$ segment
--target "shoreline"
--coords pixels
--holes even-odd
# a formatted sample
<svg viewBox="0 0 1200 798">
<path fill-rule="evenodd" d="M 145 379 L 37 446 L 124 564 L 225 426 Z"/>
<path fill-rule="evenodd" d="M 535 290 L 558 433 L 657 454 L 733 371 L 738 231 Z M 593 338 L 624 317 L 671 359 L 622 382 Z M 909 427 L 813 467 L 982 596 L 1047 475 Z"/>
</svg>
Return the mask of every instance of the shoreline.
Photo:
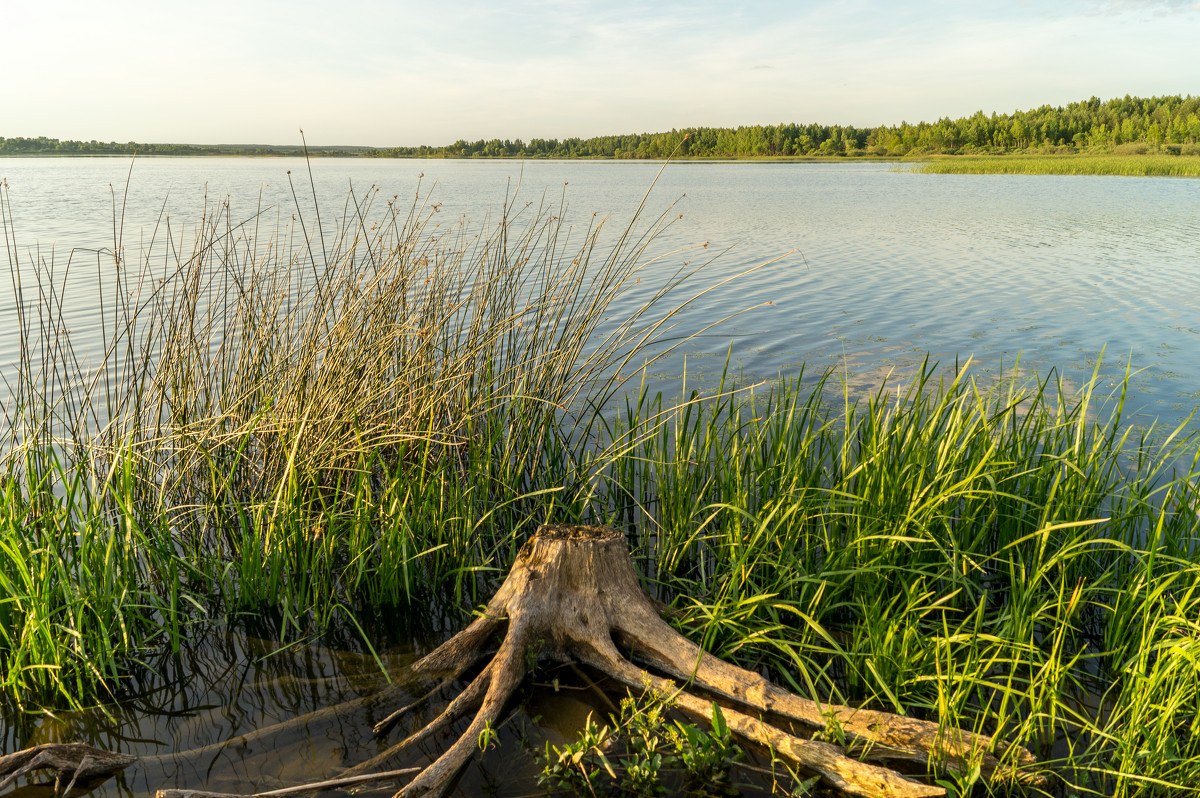
<svg viewBox="0 0 1200 798">
<path fill-rule="evenodd" d="M 1007 174 L 1081 176 L 1170 177 L 1200 177 L 1200 156 L 1167 154 L 1057 153 L 941 154 L 890 156 L 867 153 L 830 156 L 675 156 L 671 158 L 634 158 L 603 156 L 569 157 L 521 156 L 451 156 L 439 154 L 397 156 L 346 152 L 270 152 L 217 152 L 135 153 L 68 153 L 56 152 L 0 154 L 0 159 L 26 160 L 39 158 L 62 159 L 98 159 L 251 158 L 268 159 L 305 157 L 317 159 L 442 160 L 483 162 L 502 161 L 582 161 L 636 164 L 672 162 L 682 164 L 782 164 L 805 165 L 857 163 L 887 164 L 896 169 L 928 174 Z"/>
</svg>

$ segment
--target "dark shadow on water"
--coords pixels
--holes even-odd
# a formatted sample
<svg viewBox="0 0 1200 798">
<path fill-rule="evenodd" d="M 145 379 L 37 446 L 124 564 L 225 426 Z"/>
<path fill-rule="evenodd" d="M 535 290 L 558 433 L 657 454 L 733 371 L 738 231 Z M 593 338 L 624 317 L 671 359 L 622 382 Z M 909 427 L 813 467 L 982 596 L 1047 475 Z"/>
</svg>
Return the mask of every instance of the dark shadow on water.
<svg viewBox="0 0 1200 798">
<path fill-rule="evenodd" d="M 406 682 L 406 667 L 453 632 L 447 619 L 442 635 L 376 646 L 379 662 L 351 633 L 289 645 L 227 625 L 196 630 L 177 654 L 165 653 L 151 659 L 125 687 L 120 701 L 106 710 L 19 715 L 8 711 L 0 716 L 0 755 L 47 742 L 85 742 L 104 749 L 137 755 L 142 759 L 117 776 L 91 786 L 95 798 L 141 798 L 167 787 L 247 794 L 337 777 L 342 770 L 377 755 L 435 717 L 463 681 L 404 721 L 384 739 L 376 739 L 370 730 L 375 723 L 428 689 L 428 683 Z M 472 759 L 449 795 L 513 798 L 546 794 L 537 784 L 539 752 L 574 739 L 590 716 L 605 723 L 625 692 L 568 667 L 547 667 L 530 679 L 509 716 L 497 728 L 497 743 Z M 380 770 L 422 766 L 436 759 L 467 725 L 466 719 L 432 740 L 399 755 Z M 390 685 L 378 662 L 382 663 L 398 689 L 370 703 L 248 740 L 240 736 L 320 710 L 380 693 Z M 752 754 L 732 775 L 744 795 L 770 795 L 769 759 Z M 53 778 L 43 773 L 39 779 L 23 779 L 7 794 L 16 798 L 53 798 Z M 402 784 L 396 782 L 355 788 L 355 794 L 391 796 Z M 379 637 L 404 636 L 403 629 Z"/>
</svg>

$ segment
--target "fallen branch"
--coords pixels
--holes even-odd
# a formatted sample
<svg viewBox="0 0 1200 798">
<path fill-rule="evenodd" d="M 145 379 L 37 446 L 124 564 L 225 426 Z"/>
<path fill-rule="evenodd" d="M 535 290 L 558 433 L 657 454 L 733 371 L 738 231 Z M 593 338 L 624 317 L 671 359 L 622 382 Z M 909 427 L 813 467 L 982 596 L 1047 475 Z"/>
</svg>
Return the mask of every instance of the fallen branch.
<svg viewBox="0 0 1200 798">
<path fill-rule="evenodd" d="M 411 775 L 420 772 L 421 768 L 413 767 L 398 770 L 344 777 L 251 794 L 224 793 L 190 789 L 161 789 L 156 792 L 156 798 L 287 798 L 291 796 L 336 789 Z"/>
<path fill-rule="evenodd" d="M 0 757 L 0 775 L 6 776 L 0 783 L 0 791 L 5 789 L 21 776 L 36 770 L 53 770 L 56 778 L 55 795 L 66 798 L 77 781 L 103 776 L 110 776 L 126 768 L 138 759 L 133 756 L 110 752 L 80 743 L 44 744 Z M 61 785 L 61 781 L 69 777 L 69 781 L 64 789 Z"/>
</svg>

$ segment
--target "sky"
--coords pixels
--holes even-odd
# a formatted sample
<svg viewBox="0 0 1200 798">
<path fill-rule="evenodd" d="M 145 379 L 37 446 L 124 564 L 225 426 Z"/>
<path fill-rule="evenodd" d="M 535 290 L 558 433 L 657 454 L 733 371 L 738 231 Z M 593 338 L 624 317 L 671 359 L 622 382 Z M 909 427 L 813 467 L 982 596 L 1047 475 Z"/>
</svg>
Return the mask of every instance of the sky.
<svg viewBox="0 0 1200 798">
<path fill-rule="evenodd" d="M 310 145 L 407 146 L 479 139 L 584 137 L 690 127 L 795 122 L 871 126 L 1060 105 L 1091 98 L 1200 93 L 1200 3 L 1196 0 L 915 0 L 776 1 L 482 0 L 209 0 L 198 4 L 163 0 L 59 0 L 43 3 L 0 0 L 0 135 L 136 142 L 298 144 L 302 128 Z"/>
</svg>

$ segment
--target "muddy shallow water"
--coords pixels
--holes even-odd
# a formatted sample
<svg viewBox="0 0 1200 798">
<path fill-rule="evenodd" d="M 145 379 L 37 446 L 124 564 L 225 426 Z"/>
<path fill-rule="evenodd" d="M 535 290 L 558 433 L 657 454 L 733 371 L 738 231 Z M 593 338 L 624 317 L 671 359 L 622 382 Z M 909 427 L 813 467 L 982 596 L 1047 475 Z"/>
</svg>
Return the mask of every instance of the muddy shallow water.
<svg viewBox="0 0 1200 798">
<path fill-rule="evenodd" d="M 340 771 L 381 753 L 434 716 L 454 694 L 453 688 L 405 720 L 383 740 L 372 736 L 371 726 L 429 689 L 429 683 L 406 682 L 405 666 L 433 647 L 424 641 L 379 649 L 378 660 L 350 637 L 336 641 L 359 650 L 344 650 L 311 642 L 288 646 L 227 628 L 212 628 L 189 641 L 177 655 L 163 655 L 129 685 L 121 702 L 104 710 L 0 717 L 0 751 L 9 752 L 47 742 L 81 742 L 142 757 L 122 774 L 92 786 L 91 794 L 100 798 L 152 795 L 158 789 L 175 787 L 244 794 L 336 778 Z M 527 686 L 507 719 L 498 728 L 497 744 L 475 756 L 462 773 L 451 795 L 515 797 L 546 794 L 536 783 L 540 767 L 534 754 L 575 737 L 591 715 L 604 723 L 623 693 L 617 687 L 593 682 L 581 670 L 547 667 Z M 325 716 L 250 739 L 241 736 L 386 690 L 390 684 L 381 667 L 387 670 L 400 692 L 335 717 Z M 468 721 L 461 721 L 449 732 L 399 755 L 379 770 L 422 766 L 436 758 Z M 771 778 L 754 770 L 769 769 L 769 761 L 753 755 L 732 774 L 745 795 L 769 794 Z M 52 777 L 43 773 L 9 793 L 14 798 L 50 798 L 53 794 Z M 353 788 L 351 792 L 391 795 L 403 782 L 393 781 Z"/>
</svg>

